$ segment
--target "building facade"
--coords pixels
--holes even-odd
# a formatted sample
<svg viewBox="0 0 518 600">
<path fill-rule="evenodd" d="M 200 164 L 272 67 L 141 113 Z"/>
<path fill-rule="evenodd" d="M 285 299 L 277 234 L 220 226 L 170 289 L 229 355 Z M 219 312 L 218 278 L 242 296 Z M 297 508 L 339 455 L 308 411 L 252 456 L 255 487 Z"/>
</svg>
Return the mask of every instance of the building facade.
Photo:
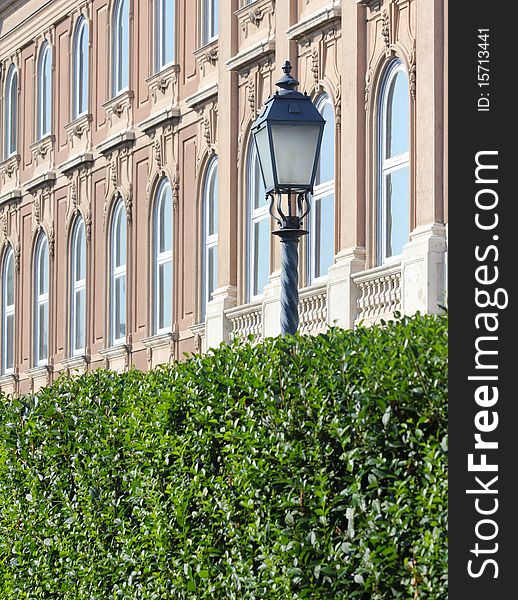
<svg viewBox="0 0 518 600">
<path fill-rule="evenodd" d="M 51 382 L 60 372 L 105 367 L 146 369 L 216 345 L 239 334 L 275 335 L 279 334 L 280 250 L 265 201 L 255 150 L 250 140 L 250 129 L 264 101 L 274 90 L 285 59 L 291 60 L 300 90 L 309 94 L 327 121 L 306 238 L 300 244 L 300 331 L 314 333 L 333 325 L 350 328 L 361 321 L 372 323 L 395 313 L 438 312 L 445 303 L 447 242 L 446 137 L 447 22 L 445 0 L 0 0 L 0 170 L 1 390 L 7 393 L 27 393 Z"/>
</svg>

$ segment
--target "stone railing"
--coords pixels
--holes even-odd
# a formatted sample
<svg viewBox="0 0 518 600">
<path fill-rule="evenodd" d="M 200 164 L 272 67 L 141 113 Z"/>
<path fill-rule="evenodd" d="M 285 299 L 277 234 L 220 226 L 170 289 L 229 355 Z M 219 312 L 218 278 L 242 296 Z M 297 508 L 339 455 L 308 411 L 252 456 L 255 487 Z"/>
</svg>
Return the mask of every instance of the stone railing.
<svg viewBox="0 0 518 600">
<path fill-rule="evenodd" d="M 262 336 L 262 306 L 261 302 L 257 302 L 228 309 L 225 314 L 231 324 L 230 335 L 231 340 L 238 336 L 244 338 L 251 334 L 261 338 Z"/>
<path fill-rule="evenodd" d="M 394 311 L 401 311 L 401 265 L 399 262 L 391 265 L 384 265 L 355 274 L 352 278 L 358 289 L 357 311 L 355 323 L 362 322 L 367 325 L 378 322 L 382 319 L 388 320 L 394 317 Z"/>
<path fill-rule="evenodd" d="M 300 291 L 299 296 L 299 317 L 300 321 L 299 328 L 300 333 L 306 334 L 310 333 L 312 334 L 319 333 L 327 329 L 327 286 L 325 284 L 317 287 L 306 288 Z"/>
</svg>

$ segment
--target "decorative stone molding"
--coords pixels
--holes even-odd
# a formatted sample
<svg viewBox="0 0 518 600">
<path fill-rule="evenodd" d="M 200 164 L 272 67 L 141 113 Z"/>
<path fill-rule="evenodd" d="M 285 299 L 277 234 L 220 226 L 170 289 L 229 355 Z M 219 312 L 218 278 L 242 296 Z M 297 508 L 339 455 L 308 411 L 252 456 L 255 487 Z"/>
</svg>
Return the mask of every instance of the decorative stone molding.
<svg viewBox="0 0 518 600">
<path fill-rule="evenodd" d="M 62 173 L 66 175 L 74 170 L 78 170 L 90 164 L 94 161 L 94 157 L 93 153 L 89 152 L 83 152 L 72 157 L 59 165 L 59 169 Z"/>
<path fill-rule="evenodd" d="M 275 3 L 274 0 L 255 0 L 254 2 L 246 4 L 240 8 L 235 12 L 238 22 L 238 26 L 241 33 L 240 38 L 241 45 L 248 38 L 254 35 L 260 29 L 266 30 L 268 37 L 273 34 L 275 22 L 274 24 Z"/>
<path fill-rule="evenodd" d="M 205 322 L 191 326 L 190 329 L 194 336 L 194 346 L 195 354 L 200 354 L 206 351 L 205 342 Z"/>
<path fill-rule="evenodd" d="M 307 288 L 299 291 L 299 318 L 300 322 L 299 329 L 300 333 L 307 333 L 316 334 L 327 330 L 327 284 L 325 283 L 320 285 Z"/>
<path fill-rule="evenodd" d="M 126 90 L 103 104 L 105 110 L 109 128 L 114 130 L 119 129 L 128 129 L 131 127 L 133 120 L 133 109 L 134 93 L 130 90 Z"/>
<path fill-rule="evenodd" d="M 43 165 L 52 166 L 53 152 L 53 145 L 55 140 L 55 136 L 51 134 L 46 136 L 43 138 L 30 145 L 30 147 L 35 165 L 37 167 L 43 164 Z"/>
<path fill-rule="evenodd" d="M 19 154 L 15 154 L 10 157 L 0 162 L 0 179 L 1 187 L 0 189 L 3 196 L 4 190 L 10 190 L 20 186 L 19 172 L 19 168 L 21 157 Z"/>
<path fill-rule="evenodd" d="M 129 145 L 133 144 L 136 138 L 136 132 L 132 129 L 128 129 L 117 133 L 106 139 L 97 145 L 97 149 L 100 153 L 105 154 L 111 153 L 117 148 L 121 146 Z"/>
<path fill-rule="evenodd" d="M 196 50 L 193 53 L 199 69 L 202 80 L 211 74 L 217 77 L 217 65 L 219 57 L 219 44 L 218 39 L 216 39 Z"/>
<path fill-rule="evenodd" d="M 356 325 L 361 322 L 366 325 L 377 323 L 382 319 L 392 319 L 396 311 L 401 311 L 401 261 L 387 265 L 383 265 L 352 275 L 353 280 L 359 291 L 359 296 L 357 302 L 357 312 L 355 321 Z"/>
<path fill-rule="evenodd" d="M 68 375 L 70 375 L 71 371 L 76 370 L 80 372 L 84 372 L 87 369 L 91 359 L 89 355 L 85 354 L 66 358 L 60 361 L 61 366 L 66 370 Z"/>
<path fill-rule="evenodd" d="M 104 366 L 106 369 L 110 368 L 116 370 L 122 370 L 127 371 L 129 367 L 129 363 L 132 347 L 128 344 L 122 344 L 99 350 L 99 353 L 104 360 Z"/>
<path fill-rule="evenodd" d="M 48 386 L 51 384 L 53 370 L 53 366 L 49 364 L 41 366 L 35 367 L 28 370 L 27 374 L 31 379 L 31 390 L 33 394 L 43 387 Z"/>
<path fill-rule="evenodd" d="M 80 139 L 86 134 L 90 134 L 90 125 L 92 121 L 92 114 L 84 114 L 64 126 L 70 143 L 75 137 Z"/>
<path fill-rule="evenodd" d="M 286 30 L 286 36 L 291 40 L 298 40 L 309 33 L 333 21 L 339 22 L 341 18 L 341 2 L 338 0 L 333 0 L 333 2 L 311 14 L 302 18 L 300 21 Z"/>
<path fill-rule="evenodd" d="M 179 64 L 173 64 L 154 74 L 146 80 L 148 85 L 153 104 L 156 104 L 166 97 L 168 104 L 176 104 L 178 101 L 178 76 L 180 69 Z"/>
<path fill-rule="evenodd" d="M 250 64 L 258 61 L 262 58 L 270 54 L 274 55 L 275 49 L 275 40 L 272 38 L 266 38 L 246 48 L 239 52 L 233 57 L 225 62 L 227 69 L 233 71 L 238 71 Z"/>
<path fill-rule="evenodd" d="M 230 323 L 230 333 L 229 331 L 230 341 L 238 337 L 246 338 L 249 335 L 254 335 L 257 341 L 262 338 L 262 303 L 261 301 L 239 306 L 225 311 L 225 315 Z"/>
<path fill-rule="evenodd" d="M 186 98 L 185 102 L 189 108 L 196 109 L 201 105 L 205 104 L 210 101 L 214 101 L 217 100 L 218 90 L 218 82 L 216 81 L 200 89 L 194 94 Z"/>
<path fill-rule="evenodd" d="M 25 188 L 31 192 L 37 188 L 53 185 L 56 180 L 57 176 L 56 172 L 53 170 L 49 170 L 51 171 L 46 171 L 25 183 Z"/>
<path fill-rule="evenodd" d="M 148 362 L 155 366 L 158 364 L 167 362 L 170 364 L 177 356 L 177 346 L 179 339 L 179 334 L 176 332 L 168 332 L 145 338 L 142 341 L 143 345 L 147 348 L 147 354 Z M 167 356 L 167 360 L 160 360 L 157 362 L 154 361 L 156 355 L 163 357 Z"/>
<path fill-rule="evenodd" d="M 177 123 L 181 116 L 181 112 L 180 108 L 175 106 L 175 107 L 164 108 L 164 109 L 152 114 L 137 125 L 148 135 L 154 130 L 165 125 Z"/>
<path fill-rule="evenodd" d="M 413 101 L 415 102 L 416 96 L 416 50 L 415 39 L 413 45 L 410 59 L 409 72 L 409 84 L 411 96 Z"/>
</svg>

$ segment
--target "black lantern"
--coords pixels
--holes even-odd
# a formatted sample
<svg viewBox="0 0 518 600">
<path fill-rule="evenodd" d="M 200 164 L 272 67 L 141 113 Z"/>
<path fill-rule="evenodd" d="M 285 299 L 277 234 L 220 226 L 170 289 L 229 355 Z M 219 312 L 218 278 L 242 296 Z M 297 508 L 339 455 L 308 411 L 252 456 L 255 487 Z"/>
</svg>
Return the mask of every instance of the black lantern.
<svg viewBox="0 0 518 600">
<path fill-rule="evenodd" d="M 267 193 L 311 192 L 313 188 L 325 121 L 309 97 L 295 90 L 299 82 L 290 75 L 292 67 L 287 60 L 283 67 L 284 75 L 276 84 L 280 89 L 267 99 L 260 114 L 252 127 L 252 132 L 255 142 L 263 178 Z"/>
<path fill-rule="evenodd" d="M 276 85 L 281 89 L 268 98 L 252 129 L 267 197 L 270 197 L 270 213 L 280 227 L 272 233 L 281 239 L 281 311 L 280 320 L 282 333 L 294 334 L 298 328 L 298 245 L 300 237 L 308 232 L 302 228 L 303 219 L 310 211 L 310 195 L 312 191 L 317 169 L 325 121 L 308 96 L 295 90 L 299 82 L 290 75 L 292 66 L 287 60 L 283 67 L 284 75 Z"/>
</svg>

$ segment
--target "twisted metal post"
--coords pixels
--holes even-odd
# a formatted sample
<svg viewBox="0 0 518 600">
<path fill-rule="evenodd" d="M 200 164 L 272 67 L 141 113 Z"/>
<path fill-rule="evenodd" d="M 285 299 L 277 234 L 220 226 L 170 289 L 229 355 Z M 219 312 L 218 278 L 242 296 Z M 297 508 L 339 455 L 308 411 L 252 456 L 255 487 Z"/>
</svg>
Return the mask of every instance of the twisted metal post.
<svg viewBox="0 0 518 600">
<path fill-rule="evenodd" d="M 272 234 L 280 237 L 281 247 L 281 271 L 280 322 L 282 334 L 295 334 L 299 326 L 298 304 L 299 300 L 298 287 L 298 249 L 299 239 L 308 232 L 301 228 L 302 220 L 309 211 L 309 200 L 306 194 L 298 194 L 296 205 L 297 214 L 292 214 L 291 200 L 288 196 L 288 216 L 281 209 L 281 194 L 278 195 L 277 206 L 277 216 L 274 211 L 274 196 L 270 194 L 270 213 L 281 227 Z M 302 206 L 306 201 L 306 209 Z"/>
</svg>

